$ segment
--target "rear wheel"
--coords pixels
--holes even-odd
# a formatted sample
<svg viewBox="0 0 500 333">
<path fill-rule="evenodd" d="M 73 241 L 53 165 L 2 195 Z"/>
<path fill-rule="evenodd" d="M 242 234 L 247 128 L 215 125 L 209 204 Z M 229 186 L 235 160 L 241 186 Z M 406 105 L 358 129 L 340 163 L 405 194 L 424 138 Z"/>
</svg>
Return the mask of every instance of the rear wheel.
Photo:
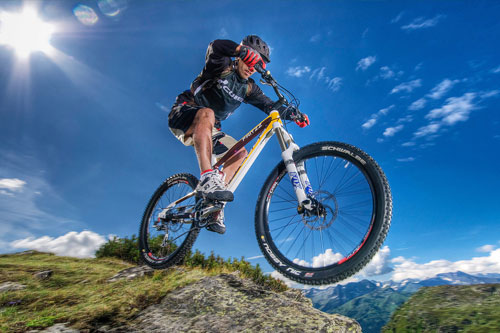
<svg viewBox="0 0 500 333">
<path fill-rule="evenodd" d="M 300 214 L 295 193 L 283 162 L 277 165 L 268 178 L 260 193 L 256 209 L 256 234 L 261 249 L 269 263 L 283 275 L 297 282 L 316 285 L 334 283 L 353 275 L 366 265 L 379 249 L 387 234 L 390 225 L 392 210 L 392 200 L 389 186 L 386 177 L 375 161 L 368 155 L 356 147 L 338 142 L 320 142 L 305 147 L 294 153 L 294 160 L 297 165 L 303 164 L 312 186 L 314 199 L 320 204 L 321 209 L 315 214 Z"/>
<path fill-rule="evenodd" d="M 151 198 L 145 210 L 142 220 L 139 232 L 139 248 L 141 257 L 146 264 L 155 269 L 164 269 L 180 262 L 185 256 L 191 248 L 199 233 L 199 229 L 192 223 L 184 223 L 179 220 L 171 220 L 159 219 L 159 214 L 170 204 L 180 198 L 193 191 L 199 181 L 192 174 L 176 174 L 165 181 L 156 191 Z M 172 213 L 184 213 L 194 209 L 196 201 L 194 196 L 172 208 Z"/>
</svg>

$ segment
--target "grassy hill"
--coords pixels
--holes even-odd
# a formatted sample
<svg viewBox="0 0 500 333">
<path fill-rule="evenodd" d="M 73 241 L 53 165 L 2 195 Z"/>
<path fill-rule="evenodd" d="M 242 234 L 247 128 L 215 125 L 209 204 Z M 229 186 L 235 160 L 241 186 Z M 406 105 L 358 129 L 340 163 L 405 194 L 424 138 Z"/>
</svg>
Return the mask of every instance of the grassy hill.
<svg viewBox="0 0 500 333">
<path fill-rule="evenodd" d="M 136 265 L 116 259 L 109 258 L 91 259 L 80 259 L 30 251 L 22 254 L 0 255 L 0 285 L 6 282 L 15 282 L 27 286 L 22 290 L 0 292 L 0 332 L 22 332 L 36 328 L 45 328 L 59 322 L 68 322 L 76 329 L 91 329 L 103 323 L 110 323 L 116 325 L 127 322 L 147 306 L 158 302 L 169 292 L 175 289 L 195 282 L 207 276 L 240 271 L 243 277 L 247 277 L 274 290 L 287 289 L 282 283 L 268 277 L 264 277 L 259 269 L 251 266 L 243 260 L 223 261 L 212 255 L 206 259 L 201 253 L 194 253 L 189 260 L 190 265 L 161 271 L 155 271 L 151 276 L 129 280 L 121 280 L 110 283 L 106 281 L 119 271 Z M 37 279 L 33 274 L 46 270 L 52 270 L 53 274 L 49 279 L 43 280 Z"/>
<path fill-rule="evenodd" d="M 382 332 L 500 332 L 500 284 L 480 284 L 482 285 L 425 287 L 421 289 L 415 294 L 394 313 L 389 323 L 383 328 Z"/>
<path fill-rule="evenodd" d="M 388 320 L 392 312 L 399 306 L 407 300 L 410 295 L 409 293 L 400 293 L 390 288 L 373 291 L 365 295 L 353 299 L 334 310 L 334 312 L 357 320 L 363 328 L 363 332 L 368 333 L 378 333 L 380 330 Z"/>
</svg>

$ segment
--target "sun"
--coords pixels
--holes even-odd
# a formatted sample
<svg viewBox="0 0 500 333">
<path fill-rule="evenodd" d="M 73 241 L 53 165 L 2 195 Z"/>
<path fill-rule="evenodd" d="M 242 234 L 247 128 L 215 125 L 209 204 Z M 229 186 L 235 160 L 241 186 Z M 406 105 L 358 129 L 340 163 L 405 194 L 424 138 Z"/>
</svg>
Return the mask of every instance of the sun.
<svg viewBox="0 0 500 333">
<path fill-rule="evenodd" d="M 0 12 L 0 44 L 4 44 L 13 48 L 19 57 L 27 57 L 33 52 L 40 51 L 46 53 L 51 50 L 50 39 L 54 30 L 54 26 L 48 23 L 43 21 L 38 17 L 35 9 L 31 7 L 25 7 L 21 13 L 16 13 Z"/>
</svg>

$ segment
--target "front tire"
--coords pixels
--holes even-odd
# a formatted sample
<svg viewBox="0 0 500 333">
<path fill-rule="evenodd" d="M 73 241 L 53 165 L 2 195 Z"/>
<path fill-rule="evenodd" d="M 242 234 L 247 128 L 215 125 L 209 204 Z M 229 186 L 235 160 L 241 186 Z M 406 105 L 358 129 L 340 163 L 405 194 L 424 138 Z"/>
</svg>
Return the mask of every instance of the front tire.
<svg viewBox="0 0 500 333">
<path fill-rule="evenodd" d="M 171 203 L 196 189 L 198 179 L 192 175 L 183 173 L 185 174 L 177 174 L 168 178 L 155 192 L 152 196 L 145 210 L 141 223 L 139 234 L 139 248 L 141 259 L 149 266 L 154 269 L 164 269 L 176 264 L 183 260 L 185 256 L 190 250 L 199 233 L 199 229 L 192 222 L 191 224 L 179 222 L 165 221 L 158 223 L 158 214 Z M 190 209 L 194 207 L 196 200 L 194 196 L 176 205 L 182 207 L 181 209 Z"/>
<path fill-rule="evenodd" d="M 284 163 L 279 163 L 268 177 L 261 191 L 257 202 L 255 223 L 257 240 L 262 251 L 269 263 L 287 278 L 305 284 L 315 285 L 335 283 L 355 274 L 368 263 L 378 250 L 386 237 L 390 224 L 392 212 L 392 199 L 388 182 L 382 170 L 370 156 L 354 146 L 338 142 L 322 142 L 309 145 L 294 153 L 295 164 L 303 163 L 314 192 L 313 196 L 325 207 L 326 214 L 313 216 L 300 215 L 297 211 L 297 200 Z"/>
</svg>

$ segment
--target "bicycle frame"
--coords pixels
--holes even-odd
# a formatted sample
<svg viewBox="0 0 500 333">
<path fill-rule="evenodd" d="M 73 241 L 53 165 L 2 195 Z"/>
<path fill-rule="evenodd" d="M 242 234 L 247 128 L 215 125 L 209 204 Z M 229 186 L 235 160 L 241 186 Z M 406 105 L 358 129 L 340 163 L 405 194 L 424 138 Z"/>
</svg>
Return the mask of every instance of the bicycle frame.
<svg viewBox="0 0 500 333">
<path fill-rule="evenodd" d="M 299 203 L 303 206 L 310 209 L 311 202 L 307 196 L 312 195 L 313 191 L 302 163 L 296 165 L 293 160 L 293 152 L 299 149 L 299 146 L 294 142 L 292 137 L 284 128 L 278 111 L 274 110 L 263 120 L 234 145 L 213 167 L 216 168 L 223 166 L 226 161 L 252 140 L 260 134 L 256 142 L 226 187 L 233 193 L 237 188 L 273 134 L 276 134 L 282 153 L 282 157 L 291 181 Z M 194 191 L 171 203 L 167 208 L 173 207 L 179 203 L 195 195 Z"/>
</svg>

